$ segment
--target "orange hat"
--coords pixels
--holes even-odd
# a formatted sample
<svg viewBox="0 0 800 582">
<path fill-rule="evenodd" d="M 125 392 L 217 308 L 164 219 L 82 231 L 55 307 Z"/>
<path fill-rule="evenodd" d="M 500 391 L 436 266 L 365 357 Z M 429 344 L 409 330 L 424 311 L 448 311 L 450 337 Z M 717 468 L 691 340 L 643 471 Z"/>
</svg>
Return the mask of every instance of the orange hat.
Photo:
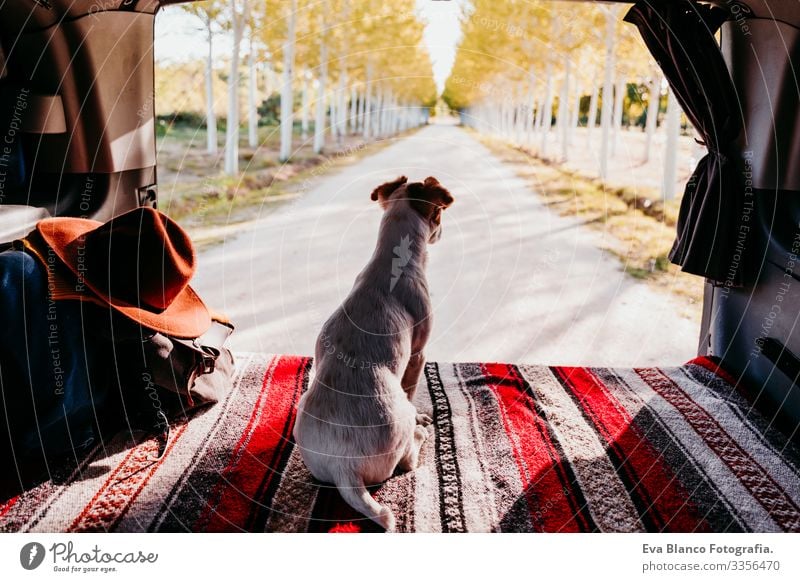
<svg viewBox="0 0 800 582">
<path fill-rule="evenodd" d="M 105 223 L 87 219 L 62 217 L 40 220 L 36 226 L 36 231 L 46 245 L 77 279 L 68 282 L 54 269 L 48 269 L 48 276 L 59 278 L 57 287 L 63 290 L 66 284 L 71 286 L 75 293 L 61 294 L 60 298 L 98 300 L 145 327 L 179 338 L 195 338 L 206 332 L 211 325 L 211 317 L 204 303 L 188 284 L 195 271 L 196 256 L 190 238 L 178 224 L 157 210 L 147 207 L 141 207 L 118 216 Z M 34 235 L 25 240 L 43 257 L 48 249 L 41 249 Z"/>
</svg>

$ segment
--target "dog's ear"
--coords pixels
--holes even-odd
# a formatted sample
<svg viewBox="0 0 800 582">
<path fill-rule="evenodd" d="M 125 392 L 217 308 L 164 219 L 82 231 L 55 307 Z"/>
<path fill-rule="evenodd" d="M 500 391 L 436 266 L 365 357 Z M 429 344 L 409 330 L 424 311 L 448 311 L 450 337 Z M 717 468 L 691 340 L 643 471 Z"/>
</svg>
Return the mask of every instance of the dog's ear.
<svg viewBox="0 0 800 582">
<path fill-rule="evenodd" d="M 435 223 L 439 221 L 441 211 L 450 206 L 455 201 L 450 192 L 440 184 L 436 178 L 432 177 L 428 177 L 421 183 L 415 183 L 409 184 L 408 191 L 411 206 L 421 214 L 428 219 L 434 219 Z"/>
<path fill-rule="evenodd" d="M 407 183 L 407 176 L 401 176 L 393 181 L 382 184 L 373 190 L 371 194 L 371 200 L 376 201 L 383 202 L 389 198 L 395 190 Z"/>
</svg>

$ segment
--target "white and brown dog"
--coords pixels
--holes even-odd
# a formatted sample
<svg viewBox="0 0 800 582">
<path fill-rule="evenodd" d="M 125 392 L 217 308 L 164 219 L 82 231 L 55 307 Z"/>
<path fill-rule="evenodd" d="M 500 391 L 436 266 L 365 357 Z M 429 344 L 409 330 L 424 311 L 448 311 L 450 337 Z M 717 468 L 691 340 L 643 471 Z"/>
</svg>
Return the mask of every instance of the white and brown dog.
<svg viewBox="0 0 800 582">
<path fill-rule="evenodd" d="M 357 277 L 353 288 L 343 303 L 325 323 L 317 340 L 315 352 L 315 374 L 310 386 L 300 400 L 293 435 L 308 469 L 318 480 L 335 484 L 345 501 L 389 531 L 395 530 L 395 519 L 390 509 L 374 500 L 364 486 L 385 482 L 398 469 L 408 471 L 416 468 L 420 450 L 428 435 L 426 427 L 432 419 L 419 413 L 411 402 L 425 364 L 423 352 L 431 331 L 432 311 L 425 274 L 428 244 L 436 242 L 441 236 L 441 212 L 453 203 L 452 195 L 432 176 L 421 182 L 408 183 L 404 176 L 376 188 L 371 195 L 384 210 L 376 248 L 370 261 Z"/>
</svg>

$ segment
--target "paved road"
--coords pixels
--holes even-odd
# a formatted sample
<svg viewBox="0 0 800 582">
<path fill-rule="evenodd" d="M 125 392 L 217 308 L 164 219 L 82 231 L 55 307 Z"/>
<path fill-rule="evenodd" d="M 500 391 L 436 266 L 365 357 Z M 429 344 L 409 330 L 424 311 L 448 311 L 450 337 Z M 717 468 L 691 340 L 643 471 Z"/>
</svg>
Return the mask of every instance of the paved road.
<svg viewBox="0 0 800 582">
<path fill-rule="evenodd" d="M 435 308 L 434 331 L 427 350 L 429 361 L 484 361 L 615 366 L 682 363 L 694 355 L 697 341 L 697 324 L 683 317 L 676 301 L 625 274 L 616 258 L 600 250 L 603 234 L 549 211 L 521 179 L 466 132 L 454 126 L 432 125 L 334 174 L 321 178 L 296 200 L 237 229 L 224 243 L 203 252 L 194 285 L 211 306 L 224 310 L 239 325 L 232 344 L 239 350 L 303 354 L 311 354 L 320 325 L 342 300 L 374 249 L 381 209 L 368 198 L 373 186 L 404 173 L 416 181 L 433 174 L 455 194 L 456 202 L 445 214 L 443 239 L 430 248 L 428 279 Z"/>
</svg>

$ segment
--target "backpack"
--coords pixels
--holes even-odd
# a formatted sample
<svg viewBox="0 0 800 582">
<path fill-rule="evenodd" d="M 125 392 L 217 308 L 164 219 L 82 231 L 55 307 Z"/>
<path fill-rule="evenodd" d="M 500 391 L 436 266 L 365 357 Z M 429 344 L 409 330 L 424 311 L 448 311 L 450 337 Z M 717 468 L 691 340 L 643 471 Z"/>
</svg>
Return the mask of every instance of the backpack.
<svg viewBox="0 0 800 582">
<path fill-rule="evenodd" d="M 161 453 L 168 443 L 170 425 L 175 421 L 189 416 L 199 409 L 219 402 L 232 387 L 234 368 L 233 353 L 224 345 L 235 328 L 218 315 L 213 318 L 211 328 L 200 337 L 193 339 L 180 339 L 163 334 L 126 320 L 116 312 L 107 309 L 98 327 L 116 365 L 104 372 L 113 374 L 105 383 L 119 387 L 109 405 L 111 421 L 104 432 L 112 432 L 121 428 L 162 436 Z M 103 325 L 107 320 L 110 325 Z"/>
<path fill-rule="evenodd" d="M 52 300 L 49 295 L 47 269 L 41 260 L 17 244 L 0 246 L 0 312 L 4 315 L 0 333 L 0 486 L 7 480 L 26 480 L 23 476 L 44 469 L 66 455 L 75 458 L 93 446 L 99 438 L 106 440 L 122 429 L 160 436 L 164 448 L 168 441 L 170 424 L 222 399 L 232 385 L 234 358 L 225 344 L 234 327 L 218 315 L 204 335 L 193 339 L 177 339 L 145 328 L 108 307 L 80 300 Z"/>
</svg>

